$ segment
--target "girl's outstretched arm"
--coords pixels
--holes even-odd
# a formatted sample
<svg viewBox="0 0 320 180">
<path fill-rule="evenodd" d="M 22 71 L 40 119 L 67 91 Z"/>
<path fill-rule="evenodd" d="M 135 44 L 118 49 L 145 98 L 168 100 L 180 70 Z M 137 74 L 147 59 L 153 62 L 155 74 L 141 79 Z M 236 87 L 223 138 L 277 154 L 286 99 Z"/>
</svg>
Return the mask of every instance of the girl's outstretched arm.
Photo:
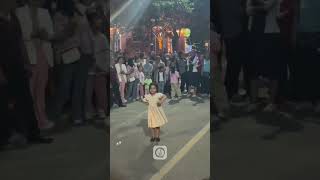
<svg viewBox="0 0 320 180">
<path fill-rule="evenodd" d="M 145 98 L 143 98 L 142 101 L 144 104 L 149 105 L 149 103 L 147 99 Z"/>
</svg>

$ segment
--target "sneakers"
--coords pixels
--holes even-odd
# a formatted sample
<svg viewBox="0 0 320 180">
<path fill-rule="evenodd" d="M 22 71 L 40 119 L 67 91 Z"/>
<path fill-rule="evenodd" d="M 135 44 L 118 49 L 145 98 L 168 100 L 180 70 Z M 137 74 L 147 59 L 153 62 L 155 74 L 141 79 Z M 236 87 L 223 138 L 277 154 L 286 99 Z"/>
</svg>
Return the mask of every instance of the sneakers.
<svg viewBox="0 0 320 180">
<path fill-rule="evenodd" d="M 128 101 L 124 98 L 121 99 L 123 103 L 127 103 Z"/>
<path fill-rule="evenodd" d="M 274 112 L 276 109 L 276 105 L 275 105 L 271 103 L 267 105 L 263 110 L 263 112 Z"/>
<path fill-rule="evenodd" d="M 94 118 L 97 114 L 89 112 L 86 113 L 86 118 L 87 120 L 94 119 Z"/>
<path fill-rule="evenodd" d="M 41 130 L 47 130 L 52 129 L 55 125 L 55 123 L 51 121 L 48 121 L 45 125 L 40 127 Z"/>
<path fill-rule="evenodd" d="M 27 138 L 22 135 L 18 133 L 14 133 L 9 139 L 8 142 L 13 145 L 17 147 L 22 147 L 26 145 L 27 145 L 28 141 Z"/>
<path fill-rule="evenodd" d="M 73 122 L 74 126 L 83 126 L 84 124 L 83 120 L 74 120 L 74 124 Z"/>
</svg>

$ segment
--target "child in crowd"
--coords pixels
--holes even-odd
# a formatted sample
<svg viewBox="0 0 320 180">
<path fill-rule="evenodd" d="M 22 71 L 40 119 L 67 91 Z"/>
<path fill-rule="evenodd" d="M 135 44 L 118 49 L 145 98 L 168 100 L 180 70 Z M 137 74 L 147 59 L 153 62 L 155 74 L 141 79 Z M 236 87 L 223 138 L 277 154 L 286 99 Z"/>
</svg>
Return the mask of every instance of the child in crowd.
<svg viewBox="0 0 320 180">
<path fill-rule="evenodd" d="M 151 78 L 151 75 L 150 74 L 146 74 L 144 82 L 145 88 L 145 95 L 149 94 L 149 88 L 152 82 L 153 82 Z"/>
<path fill-rule="evenodd" d="M 139 96 L 141 97 L 141 101 L 143 99 L 144 95 L 144 88 L 145 76 L 144 74 L 142 65 L 139 65 L 138 70 L 139 68 L 139 85 L 138 83 L 139 91 Z"/>
<path fill-rule="evenodd" d="M 175 100 L 177 95 L 179 99 L 181 96 L 181 91 L 179 82 L 180 76 L 179 72 L 173 67 L 172 66 L 170 73 L 171 90 L 171 97 L 174 101 Z"/>
<path fill-rule="evenodd" d="M 146 95 L 142 102 L 146 103 L 148 106 L 148 127 L 151 128 L 152 132 L 152 138 L 149 140 L 152 142 L 156 141 L 157 142 L 161 141 L 160 140 L 160 127 L 161 127 L 168 122 L 167 118 L 162 107 L 166 99 L 166 97 L 163 93 L 158 93 L 158 86 L 155 84 L 151 84 L 150 87 L 150 94 Z"/>
</svg>

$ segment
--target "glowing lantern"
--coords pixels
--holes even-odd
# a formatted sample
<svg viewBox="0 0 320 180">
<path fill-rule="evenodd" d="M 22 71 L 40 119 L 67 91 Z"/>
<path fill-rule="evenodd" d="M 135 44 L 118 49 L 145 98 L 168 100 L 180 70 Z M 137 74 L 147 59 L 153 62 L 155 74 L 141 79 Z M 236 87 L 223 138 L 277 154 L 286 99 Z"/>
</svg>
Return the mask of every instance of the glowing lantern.
<svg viewBox="0 0 320 180">
<path fill-rule="evenodd" d="M 190 37 L 191 33 L 191 30 L 189 28 L 185 28 L 183 32 L 184 37 L 188 37 L 186 38 Z"/>
<path fill-rule="evenodd" d="M 181 36 L 186 37 L 186 38 L 190 37 L 191 33 L 191 30 L 188 28 L 182 28 L 180 31 Z"/>
</svg>

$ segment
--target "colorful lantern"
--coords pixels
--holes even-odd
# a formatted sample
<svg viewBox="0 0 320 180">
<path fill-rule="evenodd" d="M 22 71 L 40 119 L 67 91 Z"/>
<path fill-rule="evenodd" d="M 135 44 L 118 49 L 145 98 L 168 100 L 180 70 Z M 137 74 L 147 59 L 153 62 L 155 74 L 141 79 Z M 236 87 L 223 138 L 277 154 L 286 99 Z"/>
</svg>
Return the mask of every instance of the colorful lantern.
<svg viewBox="0 0 320 180">
<path fill-rule="evenodd" d="M 191 34 L 191 30 L 189 28 L 185 28 L 183 35 L 184 33 L 184 37 L 188 38 L 188 36 L 189 38 Z"/>
<path fill-rule="evenodd" d="M 188 28 L 182 28 L 180 31 L 180 33 L 182 36 L 187 38 L 190 37 L 191 33 L 191 30 Z"/>
</svg>

